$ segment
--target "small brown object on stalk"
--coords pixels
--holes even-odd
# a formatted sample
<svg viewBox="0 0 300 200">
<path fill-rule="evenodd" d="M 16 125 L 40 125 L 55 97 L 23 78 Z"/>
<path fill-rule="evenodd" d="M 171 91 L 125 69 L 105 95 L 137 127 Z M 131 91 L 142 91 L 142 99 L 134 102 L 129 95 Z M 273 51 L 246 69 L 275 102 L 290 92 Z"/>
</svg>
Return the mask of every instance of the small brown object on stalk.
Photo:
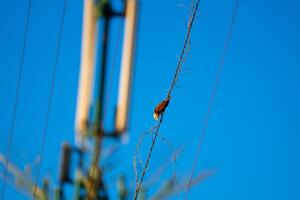
<svg viewBox="0 0 300 200">
<path fill-rule="evenodd" d="M 153 116 L 155 120 L 158 120 L 159 116 L 164 112 L 169 103 L 170 97 L 167 97 L 166 99 L 161 102 L 155 107 Z"/>
</svg>

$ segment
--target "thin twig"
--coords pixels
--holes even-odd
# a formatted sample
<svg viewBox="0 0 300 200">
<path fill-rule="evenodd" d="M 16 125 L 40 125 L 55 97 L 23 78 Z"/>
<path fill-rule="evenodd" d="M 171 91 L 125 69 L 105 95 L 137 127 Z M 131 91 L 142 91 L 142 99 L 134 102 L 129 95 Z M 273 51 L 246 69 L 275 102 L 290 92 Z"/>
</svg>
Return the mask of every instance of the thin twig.
<svg viewBox="0 0 300 200">
<path fill-rule="evenodd" d="M 192 28 L 198 9 L 201 0 L 197 0 L 197 1 L 194 7 L 194 3 L 192 0 L 192 12 L 188 22 L 187 33 L 185 38 L 183 47 L 181 52 L 179 58 L 174 75 L 172 80 L 171 85 L 168 91 L 166 99 L 171 99 L 171 95 L 179 77 L 179 75 L 181 71 L 183 63 L 186 61 L 190 48 L 190 36 Z M 145 166 L 142 172 L 141 178 L 139 182 L 136 186 L 136 190 L 134 196 L 134 200 L 136 200 L 138 196 L 138 194 L 141 188 L 147 168 L 148 168 L 149 162 L 154 148 L 155 142 L 159 132 L 160 127 L 163 121 L 163 117 L 164 113 L 162 113 L 159 121 L 154 133 L 155 133 L 154 138 L 153 136 L 151 147 L 150 145 L 150 150 L 148 154 Z"/>
<path fill-rule="evenodd" d="M 146 171 L 148 167 L 149 163 L 152 153 L 152 152 L 154 148 L 155 142 L 158 135 L 156 134 L 155 134 L 152 140 L 152 142 L 145 165 L 145 166 L 142 172 L 141 178 L 136 187 L 136 190 L 134 196 L 134 200 L 137 200 L 138 194 L 141 188 L 144 178 Z M 163 113 L 158 123 L 158 125 L 155 131 L 155 133 L 158 133 L 160 127 L 163 120 Z"/>
<path fill-rule="evenodd" d="M 172 145 L 168 139 L 164 137 L 160 134 L 159 133 L 155 133 L 155 128 L 157 127 L 153 126 L 155 127 L 151 127 L 149 132 L 146 132 L 139 137 L 139 141 L 136 147 L 136 154 L 135 152 L 133 163 L 134 161 L 134 170 L 136 177 L 137 181 L 138 179 L 137 166 L 137 157 L 139 161 L 139 162 L 143 169 L 145 168 L 145 165 L 141 157 L 140 151 L 140 147 L 145 137 L 150 134 L 157 135 L 159 139 L 161 139 L 168 147 L 171 153 L 171 159 L 174 163 L 173 176 L 174 181 L 178 191 L 179 189 L 179 187 L 176 180 L 177 180 L 176 170 L 177 166 L 177 151 L 176 153 Z M 156 177 L 158 177 L 161 172 L 162 169 L 158 170 Z M 169 163 L 170 159 L 168 159 L 167 163 L 164 164 L 164 165 L 168 163 Z M 156 176 L 155 175 L 151 177 L 153 178 L 152 179 Z M 166 166 L 162 166 L 163 168 Z"/>
<path fill-rule="evenodd" d="M 184 43 L 177 65 L 170 88 L 167 94 L 167 98 L 170 98 L 177 81 L 179 77 L 180 72 L 182 68 L 183 63 L 186 61 L 190 48 L 190 36 L 192 28 L 192 27 L 194 23 L 200 2 L 200 0 L 198 0 L 194 6 L 193 1 L 192 4 L 192 13 L 189 19 L 187 29 L 187 33 L 185 38 Z"/>
</svg>

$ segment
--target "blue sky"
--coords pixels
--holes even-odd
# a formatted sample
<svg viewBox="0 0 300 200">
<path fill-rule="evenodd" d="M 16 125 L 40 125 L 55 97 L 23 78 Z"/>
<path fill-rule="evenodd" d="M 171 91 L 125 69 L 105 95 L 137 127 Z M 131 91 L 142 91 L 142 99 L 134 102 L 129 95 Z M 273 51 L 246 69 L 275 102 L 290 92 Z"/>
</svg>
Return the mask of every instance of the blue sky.
<svg viewBox="0 0 300 200">
<path fill-rule="evenodd" d="M 245 0 L 240 2 L 235 26 L 208 126 L 196 173 L 206 169 L 216 169 L 217 173 L 206 181 L 190 190 L 190 199 L 275 199 L 300 199 L 299 182 L 300 176 L 299 146 L 300 136 L 299 117 L 300 109 L 299 80 L 300 28 L 300 5 L 298 1 L 253 1 Z M 170 84 L 186 31 L 188 11 L 179 4 L 184 3 L 188 8 L 190 1 L 167 0 L 163 1 L 141 1 L 140 10 L 134 84 L 129 135 L 129 143 L 121 144 L 113 160 L 118 167 L 105 178 L 107 182 L 115 179 L 115 174 L 125 173 L 132 182 L 134 177 L 132 159 L 139 135 L 155 124 L 152 114 L 155 105 L 163 99 Z M 201 1 L 200 10 L 192 31 L 191 53 L 185 65 L 190 70 L 181 74 L 178 84 L 165 116 L 161 132 L 176 149 L 184 146 L 184 151 L 177 161 L 177 171 L 179 176 L 187 176 L 191 168 L 213 85 L 233 9 L 234 0 Z M 11 161 L 23 170 L 26 163 L 32 163 L 39 152 L 44 124 L 59 26 L 62 11 L 63 1 L 55 0 L 33 0 L 21 88 L 11 155 Z M 42 168 L 41 176 L 51 176 L 53 184 L 57 183 L 60 146 L 63 140 L 74 142 L 74 124 L 80 56 L 82 15 L 82 0 L 69 0 L 66 15 L 60 55 Z M 25 21 L 27 1 L 1 1 L 0 12 L 1 31 L 0 36 L 0 111 L 0 152 L 5 152 L 12 115 Z M 158 141 L 151 161 L 149 174 L 153 173 L 171 153 L 163 142 Z M 5 199 L 27 199 L 17 192 L 9 184 L 6 189 Z M 111 59 L 115 47 L 117 27 L 123 22 L 115 21 L 112 30 L 110 53 Z M 115 200 L 114 183 L 109 183 L 110 195 Z M 148 146 L 147 140 L 142 147 L 145 157 Z M 114 107 L 113 97 L 109 107 Z M 171 174 L 172 164 L 167 173 Z M 105 124 L 110 128 L 110 120 Z M 112 142 L 105 142 L 107 146 Z"/>
</svg>

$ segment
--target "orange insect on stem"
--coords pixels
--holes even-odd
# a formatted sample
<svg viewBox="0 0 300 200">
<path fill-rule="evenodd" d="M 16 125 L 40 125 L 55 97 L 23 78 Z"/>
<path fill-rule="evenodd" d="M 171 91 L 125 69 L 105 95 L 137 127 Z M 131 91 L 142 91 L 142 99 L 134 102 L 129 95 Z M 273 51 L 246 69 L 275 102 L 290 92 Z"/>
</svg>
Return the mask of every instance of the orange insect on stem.
<svg viewBox="0 0 300 200">
<path fill-rule="evenodd" d="M 155 107 L 153 116 L 155 120 L 159 120 L 158 119 L 160 116 L 165 110 L 169 103 L 170 98 L 169 97 L 167 98 L 161 102 Z"/>
</svg>

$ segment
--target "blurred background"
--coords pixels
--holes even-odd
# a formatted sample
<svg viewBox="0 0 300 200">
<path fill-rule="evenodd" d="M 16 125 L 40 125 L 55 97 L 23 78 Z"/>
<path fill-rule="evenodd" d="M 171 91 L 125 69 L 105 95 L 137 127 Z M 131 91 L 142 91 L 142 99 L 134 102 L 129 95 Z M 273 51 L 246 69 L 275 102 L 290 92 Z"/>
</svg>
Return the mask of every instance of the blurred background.
<svg viewBox="0 0 300 200">
<path fill-rule="evenodd" d="M 300 4 L 297 0 L 281 1 L 262 0 L 258 1 L 242 0 L 239 4 L 235 25 L 220 80 L 196 170 L 195 176 L 207 171 L 214 170 L 214 174 L 191 188 L 189 199 L 229 199 L 234 200 L 245 199 L 284 199 L 295 200 L 300 199 L 299 185 L 300 173 L 299 147 L 300 137 L 299 114 L 300 58 Z M 154 107 L 164 98 L 170 86 L 186 33 L 191 1 L 182 0 L 148 1 L 142 0 L 139 3 L 133 85 L 128 131 L 119 139 L 103 139 L 103 150 L 115 147 L 109 155 L 101 161 L 101 165 L 108 166 L 103 178 L 110 199 L 118 199 L 116 183 L 119 176 L 124 175 L 129 188 L 135 188 L 133 158 L 140 135 L 145 132 L 156 123 L 153 118 Z M 176 163 L 176 173 L 182 182 L 189 176 L 195 156 L 200 134 L 212 91 L 224 46 L 234 6 L 235 0 L 214 1 L 201 1 L 200 8 L 191 32 L 191 50 L 169 104 L 160 132 L 172 146 L 174 150 L 180 150 Z M 9 161 L 29 176 L 35 177 L 39 163 L 42 134 L 45 123 L 58 37 L 64 2 L 60 0 L 32 0 L 23 71 L 17 108 L 15 125 Z M 62 142 L 67 141 L 75 145 L 74 123 L 75 119 L 77 92 L 80 68 L 83 4 L 83 0 L 69 0 L 66 9 L 55 81 L 39 181 L 41 186 L 43 177 L 49 177 L 52 189 L 58 185 L 58 175 Z M 5 157 L 12 120 L 28 5 L 26 0 L 5 1 L 1 0 L 0 5 L 0 92 L 0 151 Z M 111 99 L 106 106 L 107 114 L 104 125 L 107 130 L 112 130 L 114 109 L 117 99 L 117 91 L 121 52 L 122 42 L 117 38 L 121 30 L 123 34 L 124 20 L 117 18 L 112 20 L 111 33 L 108 55 L 108 74 L 113 74 Z M 158 138 L 146 176 L 146 183 L 173 153 L 165 142 Z M 147 193 L 149 197 L 155 194 L 173 172 L 174 162 L 169 162 L 166 171 L 155 179 L 154 183 L 149 186 Z M 30 196 L 20 192 L 14 185 L 7 181 L 3 199 L 30 199 Z M 146 158 L 152 137 L 147 137 L 140 147 L 141 157 Z M 111 0 L 112 7 L 117 10 L 122 9 L 123 2 L 119 0 Z M 66 187 L 66 199 L 72 199 L 72 185 Z M 2 176 L 6 168 L 1 162 L 0 168 Z M 182 199 L 182 195 L 171 197 L 175 199 Z M 73 176 L 75 163 L 71 163 Z M 0 187 L 5 183 L 0 178 Z M 91 162 L 88 156 L 84 161 Z"/>
</svg>

